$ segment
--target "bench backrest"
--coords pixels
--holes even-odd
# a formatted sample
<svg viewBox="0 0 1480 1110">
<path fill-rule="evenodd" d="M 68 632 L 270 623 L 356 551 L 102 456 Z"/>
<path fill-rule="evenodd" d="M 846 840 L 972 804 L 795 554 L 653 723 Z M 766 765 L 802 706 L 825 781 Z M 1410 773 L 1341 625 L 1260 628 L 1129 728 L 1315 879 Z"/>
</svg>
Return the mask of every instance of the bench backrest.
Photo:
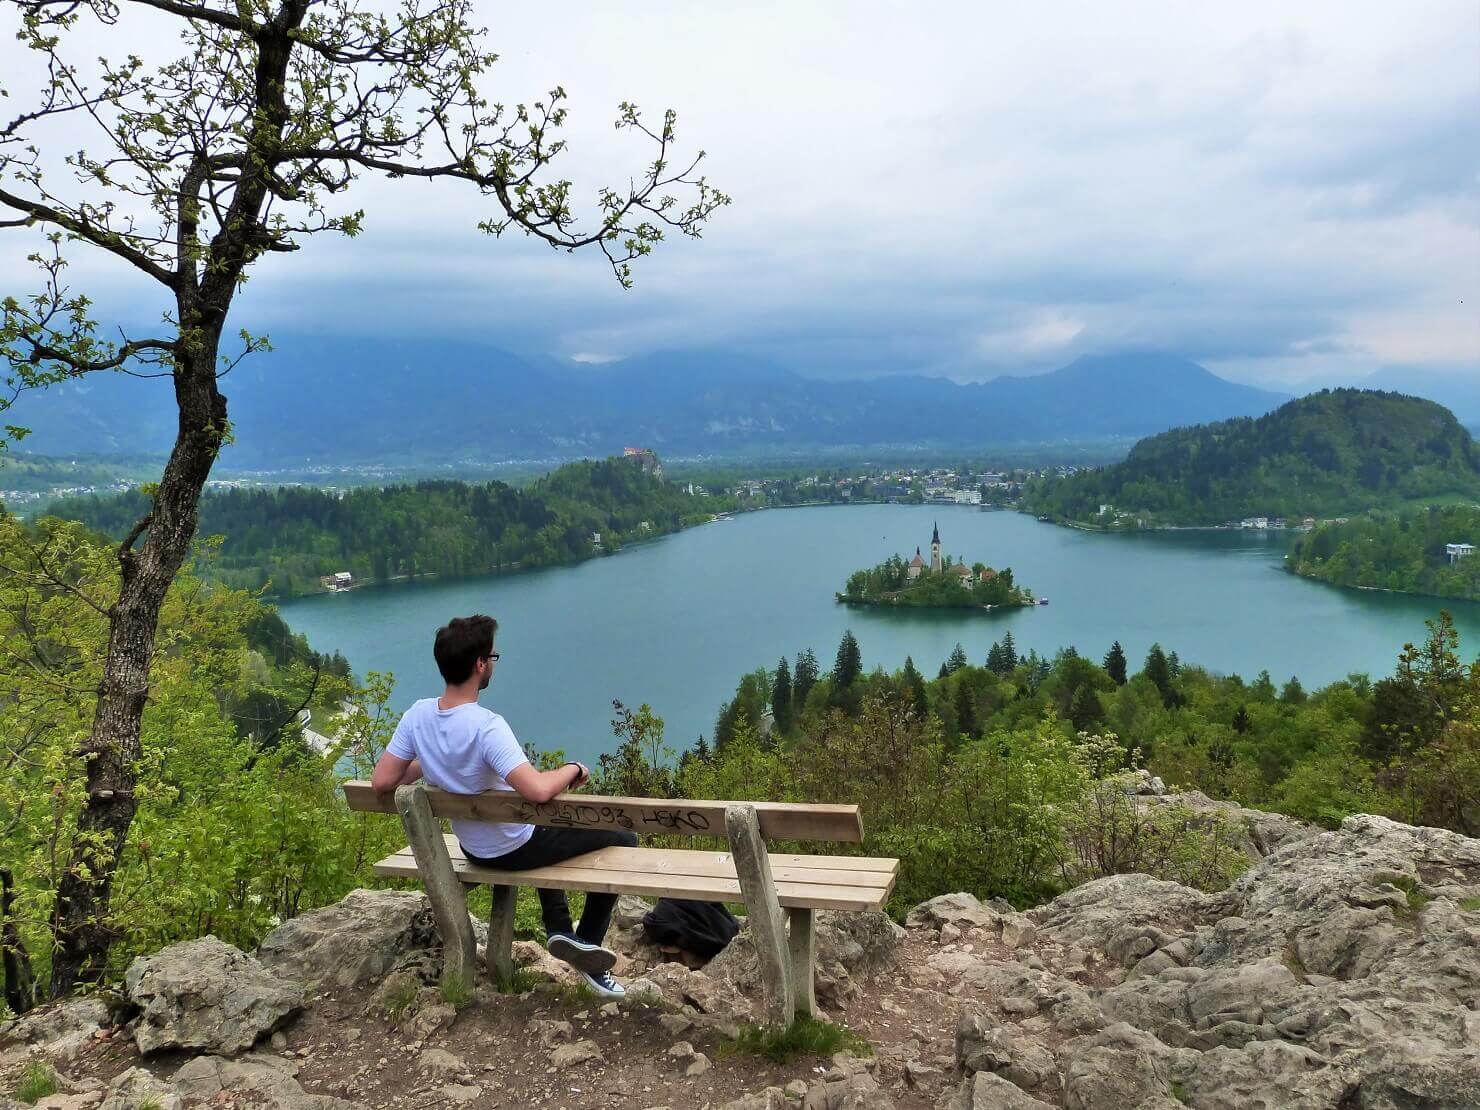
<svg viewBox="0 0 1480 1110">
<path fill-rule="evenodd" d="M 479 794 L 454 794 L 427 785 L 426 796 L 435 817 L 564 827 L 617 828 L 648 834 L 726 837 L 725 808 L 737 804 L 752 805 L 757 813 L 762 836 L 773 839 L 826 842 L 860 843 L 864 835 L 857 805 L 650 799 L 562 793 L 547 803 L 531 803 L 512 791 L 492 791 Z M 365 780 L 350 780 L 343 785 L 348 807 L 354 811 L 396 813 L 394 794 L 378 795 Z"/>
</svg>

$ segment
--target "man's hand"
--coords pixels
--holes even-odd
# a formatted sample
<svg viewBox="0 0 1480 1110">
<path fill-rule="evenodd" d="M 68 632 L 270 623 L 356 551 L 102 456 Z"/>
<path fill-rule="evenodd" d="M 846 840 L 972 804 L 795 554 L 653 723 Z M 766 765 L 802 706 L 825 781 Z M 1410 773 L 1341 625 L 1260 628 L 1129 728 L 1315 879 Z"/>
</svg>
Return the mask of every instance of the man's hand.
<svg viewBox="0 0 1480 1110">
<path fill-rule="evenodd" d="M 589 781 L 591 773 L 589 767 L 578 761 L 570 761 L 570 765 L 576 767 L 578 771 L 578 776 L 571 784 L 570 789 L 574 789 L 584 785 Z"/>
</svg>

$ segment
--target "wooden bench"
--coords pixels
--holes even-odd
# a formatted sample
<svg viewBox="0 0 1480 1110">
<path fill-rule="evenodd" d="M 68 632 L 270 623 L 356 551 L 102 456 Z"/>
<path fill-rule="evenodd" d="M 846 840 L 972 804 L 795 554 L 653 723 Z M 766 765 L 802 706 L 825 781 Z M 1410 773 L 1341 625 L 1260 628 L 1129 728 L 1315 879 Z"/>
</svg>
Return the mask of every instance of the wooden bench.
<svg viewBox="0 0 1480 1110">
<path fill-rule="evenodd" d="M 410 844 L 375 864 L 376 875 L 419 878 L 426 888 L 446 952 L 445 974 L 471 984 L 475 969 L 475 945 L 463 887 L 481 884 L 492 887 L 492 909 L 486 959 L 492 976 L 503 985 L 511 980 L 515 899 L 519 886 L 745 903 L 760 963 L 767 1024 L 784 1027 L 796 1012 L 814 1013 L 814 914 L 819 909 L 854 911 L 883 909 L 898 875 L 898 859 L 769 853 L 764 838 L 814 842 L 860 843 L 862 828 L 857 806 L 632 798 L 563 794 L 546 803 L 534 804 L 509 791 L 460 796 L 421 784 L 399 787 L 393 798 L 375 793 L 368 782 L 356 780 L 343 785 L 350 810 L 400 814 Z M 499 872 L 467 861 L 455 837 L 444 834 L 439 820 L 452 818 L 569 827 L 625 829 L 639 834 L 724 837 L 730 851 L 609 847 L 544 868 Z"/>
</svg>

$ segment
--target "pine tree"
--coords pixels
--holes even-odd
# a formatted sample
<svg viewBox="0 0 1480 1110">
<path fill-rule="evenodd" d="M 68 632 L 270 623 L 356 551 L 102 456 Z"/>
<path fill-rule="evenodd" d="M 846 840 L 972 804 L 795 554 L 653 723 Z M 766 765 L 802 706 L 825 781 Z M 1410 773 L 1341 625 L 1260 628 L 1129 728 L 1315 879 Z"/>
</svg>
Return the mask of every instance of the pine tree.
<svg viewBox="0 0 1480 1110">
<path fill-rule="evenodd" d="M 1252 722 L 1245 705 L 1241 704 L 1233 717 L 1231 724 L 1234 731 L 1241 736 L 1248 733 L 1252 727 Z"/>
<path fill-rule="evenodd" d="M 1010 629 L 1004 636 L 1002 643 L 1004 663 L 1009 672 L 1018 665 L 1019 659 Z"/>
<path fill-rule="evenodd" d="M 953 674 L 968 664 L 968 660 L 963 645 L 957 642 L 946 663 L 946 674 Z"/>
<path fill-rule="evenodd" d="M 792 718 L 792 682 L 790 668 L 784 655 L 780 660 L 773 679 L 771 696 L 772 710 L 775 727 L 779 734 L 784 734 L 789 731 Z"/>
<path fill-rule="evenodd" d="M 1178 653 L 1174 651 L 1169 654 L 1167 661 L 1170 674 L 1173 679 L 1179 678 L 1181 674 L 1181 665 Z"/>
<path fill-rule="evenodd" d="M 1280 696 L 1280 701 L 1285 704 L 1303 704 L 1307 699 L 1307 695 L 1297 677 L 1292 676 L 1282 689 Z"/>
<path fill-rule="evenodd" d="M 1117 639 L 1105 657 L 1103 665 L 1108 675 L 1119 685 L 1124 686 L 1127 680 L 1127 663 L 1124 651 Z"/>
<path fill-rule="evenodd" d="M 832 674 L 832 679 L 835 690 L 847 690 L 861 674 L 861 649 L 850 628 L 845 632 L 838 649 Z"/>
<path fill-rule="evenodd" d="M 804 708 L 808 697 L 819 676 L 819 668 L 814 652 L 809 648 L 797 656 L 795 665 L 792 692 L 792 701 L 798 714 Z"/>
<path fill-rule="evenodd" d="M 1002 648 L 1000 642 L 994 642 L 988 652 L 985 664 L 986 668 L 995 674 L 1002 675 L 1008 673 L 1010 669 L 1005 666 Z"/>
<path fill-rule="evenodd" d="M 1148 652 L 1142 673 L 1148 678 L 1162 695 L 1164 704 L 1168 703 L 1172 693 L 1172 675 L 1168 660 L 1160 644 L 1155 642 Z"/>
<path fill-rule="evenodd" d="M 969 685 L 964 681 L 958 681 L 954 701 L 957 729 L 962 738 L 973 737 L 977 729 L 975 702 Z"/>
<path fill-rule="evenodd" d="M 902 685 L 916 715 L 923 720 L 929 712 L 929 701 L 923 677 L 913 663 L 912 657 L 907 656 L 903 671 Z"/>
</svg>

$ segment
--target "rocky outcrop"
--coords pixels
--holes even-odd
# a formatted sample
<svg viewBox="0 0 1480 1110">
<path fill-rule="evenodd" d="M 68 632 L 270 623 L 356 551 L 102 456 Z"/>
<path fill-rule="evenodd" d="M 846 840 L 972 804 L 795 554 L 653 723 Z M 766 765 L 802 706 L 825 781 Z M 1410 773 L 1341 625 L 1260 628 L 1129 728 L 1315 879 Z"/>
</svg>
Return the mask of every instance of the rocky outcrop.
<svg viewBox="0 0 1480 1110">
<path fill-rule="evenodd" d="M 0 1024 L 0 1045 L 8 1043 L 43 1046 L 47 1055 L 54 1058 L 65 1059 L 75 1054 L 101 1029 L 113 1023 L 109 1005 L 99 997 L 70 998 L 54 1005 L 34 1010 L 12 1021 Z"/>
<path fill-rule="evenodd" d="M 306 1093 L 295 1077 L 298 1065 L 281 1057 L 262 1053 L 254 1053 L 235 1059 L 212 1056 L 198 1056 L 180 1067 L 171 1078 L 171 1088 L 191 1105 L 231 1103 L 244 1099 L 252 1105 L 277 1110 L 357 1110 L 359 1104 L 333 1097 Z"/>
<path fill-rule="evenodd" d="M 953 1095 L 957 1105 L 1027 1105 L 998 1081 L 978 1085 L 972 1077 L 988 1072 L 1016 1090 L 1072 1108 L 1193 1106 L 1213 1110 L 1260 1106 L 1326 1109 L 1480 1107 L 1480 842 L 1437 829 L 1412 828 L 1380 817 L 1358 816 L 1336 831 L 1288 837 L 1224 892 L 1215 896 L 1136 874 L 1089 882 L 1027 915 L 1038 933 L 1021 961 L 948 941 L 954 928 L 990 938 L 1007 916 L 964 895 L 934 899 L 909 915 L 915 928 L 936 930 L 942 947 L 926 964 L 946 982 L 962 983 L 996 1000 L 996 1006 L 966 1011 L 957 1036 L 957 1066 L 967 1079 Z"/>
<path fill-rule="evenodd" d="M 841 912 L 819 911 L 816 916 L 814 940 L 814 986 L 819 1004 L 826 1008 L 838 1007 L 859 995 L 867 978 L 891 966 L 901 931 L 886 915 L 876 912 Z M 704 975 L 749 989 L 760 980 L 759 963 L 747 923 L 726 948 L 703 968 Z"/>
<path fill-rule="evenodd" d="M 259 961 L 212 936 L 167 947 L 156 954 L 135 959 L 124 975 L 127 999 L 141 1009 L 133 1031 L 139 1052 L 147 1054 L 165 1048 L 178 1048 L 230 1055 L 242 1052 L 302 1007 L 305 993 L 301 984 L 263 966 Z"/>
<path fill-rule="evenodd" d="M 294 917 L 267 936 L 255 954 L 263 965 L 299 981 L 354 987 L 379 981 L 408 954 L 439 943 L 429 901 L 424 893 L 365 889 L 353 891 L 338 903 Z"/>
</svg>

